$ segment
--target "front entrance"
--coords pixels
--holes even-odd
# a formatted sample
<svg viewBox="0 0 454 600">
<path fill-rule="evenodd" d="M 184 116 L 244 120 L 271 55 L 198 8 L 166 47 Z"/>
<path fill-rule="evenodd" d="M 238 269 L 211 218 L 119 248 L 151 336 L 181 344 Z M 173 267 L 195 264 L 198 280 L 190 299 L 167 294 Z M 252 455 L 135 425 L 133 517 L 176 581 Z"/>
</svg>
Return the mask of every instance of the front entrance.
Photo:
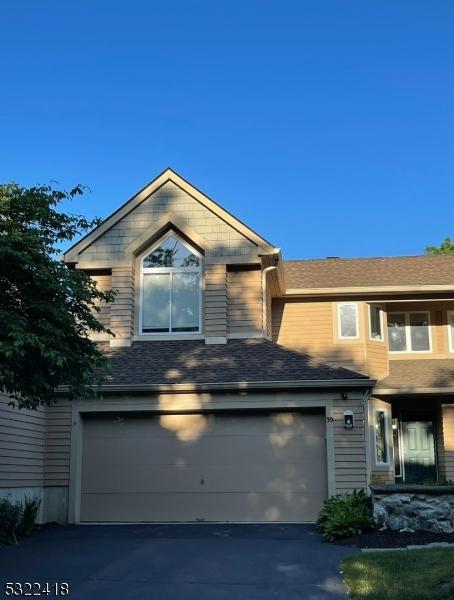
<svg viewBox="0 0 454 600">
<path fill-rule="evenodd" d="M 401 415 L 393 419 L 393 434 L 396 483 L 417 484 L 432 481 L 437 482 L 437 474 L 435 454 L 434 432 L 433 419 Z"/>
</svg>

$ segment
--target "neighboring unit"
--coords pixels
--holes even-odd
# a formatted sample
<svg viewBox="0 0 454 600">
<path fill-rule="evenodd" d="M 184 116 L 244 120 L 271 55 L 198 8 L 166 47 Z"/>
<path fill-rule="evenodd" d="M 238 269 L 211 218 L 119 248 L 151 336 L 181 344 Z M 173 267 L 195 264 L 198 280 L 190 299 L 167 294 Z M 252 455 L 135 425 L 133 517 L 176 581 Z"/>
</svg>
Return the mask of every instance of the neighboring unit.
<svg viewBox="0 0 454 600">
<path fill-rule="evenodd" d="M 367 487 L 371 481 L 413 483 L 454 478 L 454 256 L 432 256 L 284 261 L 280 251 L 169 168 L 64 254 L 69 267 L 86 271 L 103 287 L 119 291 L 114 304 L 102 306 L 99 318 L 112 329 L 116 337 L 98 336 L 96 341 L 112 361 L 99 398 L 70 402 L 64 389 L 56 392 L 57 405 L 34 411 L 19 411 L 8 406 L 7 396 L 0 403 L 0 495 L 14 498 L 37 493 L 43 500 L 41 521 L 84 522 L 227 521 L 246 522 L 315 521 L 322 502 L 331 494 Z"/>
</svg>

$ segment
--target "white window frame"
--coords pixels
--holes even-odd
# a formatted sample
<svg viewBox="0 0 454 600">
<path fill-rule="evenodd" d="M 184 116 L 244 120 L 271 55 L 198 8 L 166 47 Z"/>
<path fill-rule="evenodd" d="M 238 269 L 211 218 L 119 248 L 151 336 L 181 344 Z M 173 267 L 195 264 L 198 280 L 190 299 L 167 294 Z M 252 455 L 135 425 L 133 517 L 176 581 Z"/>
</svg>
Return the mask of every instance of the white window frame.
<svg viewBox="0 0 454 600">
<path fill-rule="evenodd" d="M 185 336 L 200 335 L 202 332 L 202 296 L 203 284 L 202 280 L 203 268 L 203 256 L 194 248 L 187 243 L 171 229 L 168 233 L 161 238 L 143 254 L 140 260 L 140 296 L 139 319 L 139 336 L 146 336 L 154 337 L 163 336 L 168 337 L 175 336 Z M 172 299 L 172 273 L 176 272 L 181 273 L 199 273 L 199 328 L 195 331 L 175 332 L 171 331 Z M 143 331 L 143 302 L 144 276 L 148 273 L 170 273 L 170 279 L 169 319 L 169 331 L 165 332 L 155 332 Z M 174 237 L 191 253 L 195 255 L 199 258 L 199 267 L 144 267 L 143 262 L 150 253 L 170 237 Z"/>
<path fill-rule="evenodd" d="M 359 317 L 359 307 L 358 303 L 352 302 L 343 302 L 337 304 L 337 313 L 338 339 L 343 340 L 351 340 L 360 338 Z M 341 323 L 341 306 L 355 306 L 356 326 L 356 336 L 345 336 L 341 335 L 342 330 Z"/>
<path fill-rule="evenodd" d="M 397 311 L 388 312 L 388 315 L 399 314 L 404 315 L 405 322 L 406 350 L 391 350 L 389 346 L 389 334 L 388 337 L 388 349 L 390 354 L 427 354 L 432 353 L 432 333 L 431 312 L 427 310 L 405 311 Z M 429 350 L 414 350 L 410 349 L 411 335 L 410 314 L 422 314 L 427 315 L 429 344 Z"/>
<path fill-rule="evenodd" d="M 451 326 L 449 320 L 451 315 L 454 315 L 454 310 L 448 310 L 447 313 L 447 322 L 448 342 L 448 348 L 450 353 L 454 352 L 454 348 L 453 346 L 451 332 L 450 330 Z"/>
<path fill-rule="evenodd" d="M 389 416 L 388 411 L 384 408 L 374 408 L 373 415 L 374 444 L 374 453 L 375 465 L 378 467 L 389 467 L 391 464 L 391 456 L 389 434 Z M 387 460 L 386 462 L 382 462 L 378 460 L 377 451 L 377 432 L 376 425 L 377 421 L 376 417 L 377 413 L 384 413 L 384 435 L 386 451 Z"/>
<path fill-rule="evenodd" d="M 371 303 L 373 304 L 369 304 L 369 340 L 377 342 L 384 342 L 384 333 L 383 306 L 380 304 Z M 372 331 L 371 312 L 371 308 L 379 308 L 381 333 L 381 337 L 379 338 L 372 337 Z"/>
</svg>

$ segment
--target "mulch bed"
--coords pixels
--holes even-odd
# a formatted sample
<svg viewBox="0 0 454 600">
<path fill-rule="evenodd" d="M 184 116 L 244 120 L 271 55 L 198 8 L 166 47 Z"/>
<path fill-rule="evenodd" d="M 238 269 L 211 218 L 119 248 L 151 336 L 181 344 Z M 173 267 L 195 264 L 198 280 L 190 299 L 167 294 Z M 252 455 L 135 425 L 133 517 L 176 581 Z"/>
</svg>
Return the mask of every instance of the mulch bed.
<svg viewBox="0 0 454 600">
<path fill-rule="evenodd" d="M 424 545 L 436 542 L 443 542 L 454 543 L 454 533 L 437 533 L 421 531 L 411 532 L 404 532 L 384 530 L 385 531 L 374 531 L 366 532 L 358 536 L 337 540 L 335 544 L 346 546 L 361 548 L 404 548 L 409 545 Z"/>
</svg>

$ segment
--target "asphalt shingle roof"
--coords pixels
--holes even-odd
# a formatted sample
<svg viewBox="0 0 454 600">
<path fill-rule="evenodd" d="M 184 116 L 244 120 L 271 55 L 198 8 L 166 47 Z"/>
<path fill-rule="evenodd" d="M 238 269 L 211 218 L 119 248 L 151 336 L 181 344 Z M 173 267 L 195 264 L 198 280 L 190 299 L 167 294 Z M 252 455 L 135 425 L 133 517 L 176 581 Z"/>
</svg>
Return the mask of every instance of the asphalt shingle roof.
<svg viewBox="0 0 454 600">
<path fill-rule="evenodd" d="M 389 366 L 390 371 L 388 376 L 382 379 L 376 384 L 376 388 L 399 389 L 430 388 L 454 387 L 454 359 L 425 359 L 423 360 L 398 360 L 390 361 Z"/>
<path fill-rule="evenodd" d="M 454 285 L 454 255 L 422 255 L 420 256 L 386 257 L 381 258 L 347 259 L 338 258 L 310 260 L 292 260 L 284 262 L 286 284 L 288 289 L 303 288 L 358 287 L 385 286 Z"/>
<path fill-rule="evenodd" d="M 336 368 L 329 366 L 306 354 L 282 346 L 262 338 L 229 340 L 227 344 L 208 345 L 202 340 L 179 341 L 175 340 L 134 342 L 130 347 L 110 348 L 108 343 L 101 343 L 100 347 L 111 360 L 111 368 L 106 375 L 106 384 L 117 385 L 158 385 L 156 384 L 252 382 L 337 380 L 368 380 L 367 376 L 342 368 Z"/>
</svg>

